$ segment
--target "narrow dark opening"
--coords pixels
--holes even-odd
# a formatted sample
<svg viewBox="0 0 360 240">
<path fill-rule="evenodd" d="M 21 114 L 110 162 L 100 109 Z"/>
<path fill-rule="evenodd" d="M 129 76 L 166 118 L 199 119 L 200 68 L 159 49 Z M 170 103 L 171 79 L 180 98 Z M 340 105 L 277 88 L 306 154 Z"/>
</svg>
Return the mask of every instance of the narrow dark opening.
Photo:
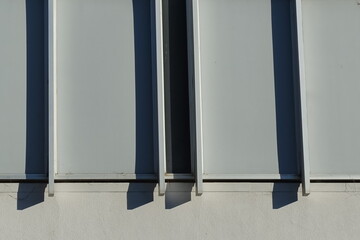
<svg viewBox="0 0 360 240">
<path fill-rule="evenodd" d="M 189 103 L 188 82 L 188 63 L 187 40 L 187 28 L 186 5 L 186 1 L 182 0 L 163 0 L 164 41 L 165 82 L 165 95 L 166 107 L 165 114 L 166 118 L 167 164 L 166 172 L 170 173 L 191 173 L 190 143 Z"/>
</svg>

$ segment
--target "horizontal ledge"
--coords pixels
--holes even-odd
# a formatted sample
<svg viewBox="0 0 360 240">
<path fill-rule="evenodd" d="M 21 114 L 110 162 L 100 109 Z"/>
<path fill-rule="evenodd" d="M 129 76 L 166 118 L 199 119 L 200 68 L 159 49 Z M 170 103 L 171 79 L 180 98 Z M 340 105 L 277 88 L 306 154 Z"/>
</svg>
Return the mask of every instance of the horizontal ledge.
<svg viewBox="0 0 360 240">
<path fill-rule="evenodd" d="M 328 181 L 335 180 L 360 180 L 360 174 L 311 174 L 310 177 L 311 180 L 330 180 Z"/>
<path fill-rule="evenodd" d="M 55 180 L 157 180 L 157 176 L 154 174 L 67 174 L 57 173 L 59 174 L 55 174 Z"/>
<path fill-rule="evenodd" d="M 301 179 L 300 175 L 294 174 L 204 174 L 203 177 L 204 180 L 299 180 Z"/>
<path fill-rule="evenodd" d="M 55 179 L 58 180 L 157 180 L 157 175 L 153 174 L 56 174 Z M 204 174 L 202 179 L 206 180 L 272 180 L 301 180 L 300 176 L 295 174 Z M 342 181 L 360 180 L 360 174 L 312 174 L 310 177 L 311 180 L 339 181 L 344 180 Z M 10 174 L 4 174 L 3 172 L 0 176 L 0 180 L 44 180 L 48 179 L 47 174 L 20 174 L 16 173 Z M 165 174 L 165 179 L 170 180 L 193 180 L 195 177 L 191 174 Z"/>
<path fill-rule="evenodd" d="M 186 174 L 174 173 L 176 174 L 170 173 L 166 173 L 165 175 L 165 179 L 168 180 L 194 180 L 194 178 L 193 174 Z"/>
<path fill-rule="evenodd" d="M 14 173 L 12 174 L 8 174 L 0 173 L 0 180 L 44 180 L 48 179 L 48 178 L 47 174 L 18 174 Z"/>
<path fill-rule="evenodd" d="M 56 180 L 156 180 L 158 179 L 157 175 L 153 174 L 56 174 L 55 177 Z M 170 180 L 190 180 L 194 179 L 193 175 L 191 174 L 165 174 L 165 179 Z"/>
<path fill-rule="evenodd" d="M 156 194 L 158 190 L 158 185 L 155 183 L 128 183 L 124 182 L 114 183 L 55 183 L 55 191 L 58 193 L 65 192 L 63 193 L 100 192 L 108 193 L 147 192 L 152 192 Z M 232 182 L 230 183 L 204 183 L 204 193 L 217 193 L 215 192 L 240 193 L 263 192 L 265 193 L 282 192 L 301 193 L 301 183 L 237 183 Z M 330 192 L 346 193 L 347 192 L 360 192 L 360 183 L 312 183 L 312 193 L 321 192 L 325 193 Z M 0 183 L 0 194 L 3 193 L 32 192 L 35 190 L 38 192 L 40 191 L 47 192 L 47 188 L 43 189 L 43 185 L 34 183 Z M 166 192 L 191 192 L 195 193 L 194 183 L 166 183 Z"/>
</svg>

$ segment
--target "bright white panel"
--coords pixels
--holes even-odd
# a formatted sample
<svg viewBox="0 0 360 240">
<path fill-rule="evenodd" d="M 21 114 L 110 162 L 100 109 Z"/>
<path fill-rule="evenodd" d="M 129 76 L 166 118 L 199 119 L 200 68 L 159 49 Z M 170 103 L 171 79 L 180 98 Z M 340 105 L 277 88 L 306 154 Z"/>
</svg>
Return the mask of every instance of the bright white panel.
<svg viewBox="0 0 360 240">
<path fill-rule="evenodd" d="M 152 90 L 151 43 L 150 20 L 150 1 L 146 0 L 57 0 L 57 57 L 58 111 L 58 173 L 67 174 L 153 173 Z"/>
<path fill-rule="evenodd" d="M 290 5 L 288 1 L 253 0 L 255 1 L 235 0 L 218 1 L 214 0 L 200 0 L 199 9 L 200 33 L 202 114 L 203 136 L 203 161 L 205 174 L 270 174 L 298 174 L 295 144 L 295 132 L 293 94 L 292 55 L 290 21 Z"/>
<path fill-rule="evenodd" d="M 360 10 L 360 6 L 357 1 L 349 0 L 303 0 L 303 19 L 306 75 L 309 139 L 311 174 L 360 174 L 360 169 L 360 110 L 359 106 L 360 100 Z"/>
</svg>

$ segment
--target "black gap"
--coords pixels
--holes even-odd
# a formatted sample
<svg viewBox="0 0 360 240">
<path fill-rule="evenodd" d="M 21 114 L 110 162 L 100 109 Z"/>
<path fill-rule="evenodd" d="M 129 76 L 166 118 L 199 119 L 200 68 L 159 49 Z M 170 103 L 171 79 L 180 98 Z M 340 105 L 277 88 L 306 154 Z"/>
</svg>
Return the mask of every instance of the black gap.
<svg viewBox="0 0 360 240">
<path fill-rule="evenodd" d="M 191 173 L 190 142 L 189 104 L 188 81 L 188 64 L 187 41 L 187 30 L 186 1 L 182 0 L 163 0 L 163 7 L 164 37 L 165 87 L 166 116 L 167 166 L 166 171 L 169 173 Z"/>
</svg>

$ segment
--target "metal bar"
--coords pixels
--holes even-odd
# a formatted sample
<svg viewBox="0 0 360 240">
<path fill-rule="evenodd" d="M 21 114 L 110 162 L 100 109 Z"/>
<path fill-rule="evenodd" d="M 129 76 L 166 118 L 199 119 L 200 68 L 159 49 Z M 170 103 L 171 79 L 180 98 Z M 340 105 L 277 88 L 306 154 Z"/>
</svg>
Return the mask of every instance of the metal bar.
<svg viewBox="0 0 360 240">
<path fill-rule="evenodd" d="M 196 150 L 195 165 L 195 171 L 196 191 L 197 195 L 201 195 L 203 192 L 203 143 L 202 120 L 202 108 L 201 85 L 201 63 L 200 56 L 201 58 L 200 49 L 200 41 L 199 4 L 199 0 L 193 0 L 191 5 L 192 11 L 191 15 L 192 19 L 192 36 L 193 58 L 193 82 L 190 86 L 193 84 L 194 90 L 195 111 L 195 146 Z"/>
<path fill-rule="evenodd" d="M 296 5 L 295 1 L 290 1 L 290 16 L 291 14 L 290 22 L 291 26 L 292 52 L 292 58 L 293 64 L 292 68 L 293 72 L 293 90 L 294 98 L 295 120 L 295 126 L 296 148 L 296 154 L 297 168 L 300 175 L 302 170 L 302 136 L 301 115 L 300 92 L 299 79 L 298 48 L 297 43 L 296 12 Z"/>
<path fill-rule="evenodd" d="M 300 95 L 301 114 L 302 136 L 302 179 L 303 195 L 310 195 L 310 169 L 308 133 L 307 101 L 306 96 L 305 62 L 304 55 L 304 42 L 303 35 L 302 12 L 302 0 L 296 0 L 296 15 L 297 35 L 298 55 L 299 73 Z"/>
<path fill-rule="evenodd" d="M 157 98 L 158 106 L 157 104 L 158 116 L 158 142 L 159 152 L 158 156 L 159 160 L 159 195 L 164 195 L 166 190 L 165 181 L 166 157 L 166 151 L 165 120 L 165 110 L 164 87 L 164 68 L 163 31 L 162 6 L 162 0 L 156 0 L 155 4 L 156 34 L 156 46 L 157 78 Z"/>
<path fill-rule="evenodd" d="M 47 180 L 48 178 L 46 174 L 27 174 L 23 173 L 19 174 L 10 174 L 12 173 L 6 174 L 2 173 L 1 175 L 0 173 L 0 181 L 3 180 Z"/>
<path fill-rule="evenodd" d="M 55 175 L 55 179 L 58 180 L 73 180 L 102 180 L 155 180 L 157 179 L 157 175 L 153 174 L 67 174 L 60 173 Z"/>
<path fill-rule="evenodd" d="M 194 59 L 193 36 L 193 25 L 192 4 L 192 0 L 186 0 L 187 29 L 188 63 L 188 81 L 189 103 L 189 111 L 190 143 L 190 147 L 191 169 L 191 173 L 195 176 L 196 146 L 196 123 L 195 118 L 196 120 L 195 107 L 194 74 Z"/>
<path fill-rule="evenodd" d="M 302 178 L 298 175 L 294 174 L 204 174 L 202 179 L 209 180 L 298 180 Z"/>
<path fill-rule="evenodd" d="M 153 117 L 153 139 L 154 143 L 153 148 L 154 154 L 153 152 L 154 165 L 153 163 L 155 177 L 156 181 L 158 179 L 159 171 L 159 161 L 157 161 L 157 160 L 159 156 L 158 129 L 159 128 L 158 123 L 158 115 L 154 113 L 157 112 L 157 94 L 156 96 L 157 90 L 157 75 L 156 71 L 157 63 L 156 57 L 157 53 L 156 38 L 156 21 L 155 4 L 155 0 L 151 0 L 150 3 L 151 30 L 151 53 L 152 75 L 152 94 L 153 92 L 152 98 L 153 104 L 152 104 L 154 112 Z"/>
<path fill-rule="evenodd" d="M 48 82 L 49 92 L 49 148 L 48 181 L 48 192 L 49 196 L 54 196 L 55 172 L 57 171 L 55 170 L 57 159 L 57 117 L 56 84 L 56 0 L 48 0 L 48 18 L 49 16 L 48 25 L 48 29 L 49 37 L 48 41 L 49 53 L 49 84 Z"/>
<path fill-rule="evenodd" d="M 165 175 L 165 179 L 168 180 L 194 180 L 194 178 L 193 174 L 188 174 L 174 173 L 176 174 L 172 173 L 168 173 Z"/>
<path fill-rule="evenodd" d="M 360 175 L 358 174 L 312 174 L 310 178 L 312 180 L 330 180 L 328 181 L 334 180 L 338 181 L 345 180 L 360 180 Z"/>
<path fill-rule="evenodd" d="M 56 174 L 55 177 L 56 180 L 92 180 L 94 179 L 99 180 L 155 180 L 159 177 L 158 176 L 154 174 Z M 166 174 L 164 175 L 166 180 L 191 180 L 195 177 L 191 174 Z M 10 178 L 5 175 L 4 179 L 6 179 Z M 1 174 L 0 177 L 2 176 Z"/>
</svg>

